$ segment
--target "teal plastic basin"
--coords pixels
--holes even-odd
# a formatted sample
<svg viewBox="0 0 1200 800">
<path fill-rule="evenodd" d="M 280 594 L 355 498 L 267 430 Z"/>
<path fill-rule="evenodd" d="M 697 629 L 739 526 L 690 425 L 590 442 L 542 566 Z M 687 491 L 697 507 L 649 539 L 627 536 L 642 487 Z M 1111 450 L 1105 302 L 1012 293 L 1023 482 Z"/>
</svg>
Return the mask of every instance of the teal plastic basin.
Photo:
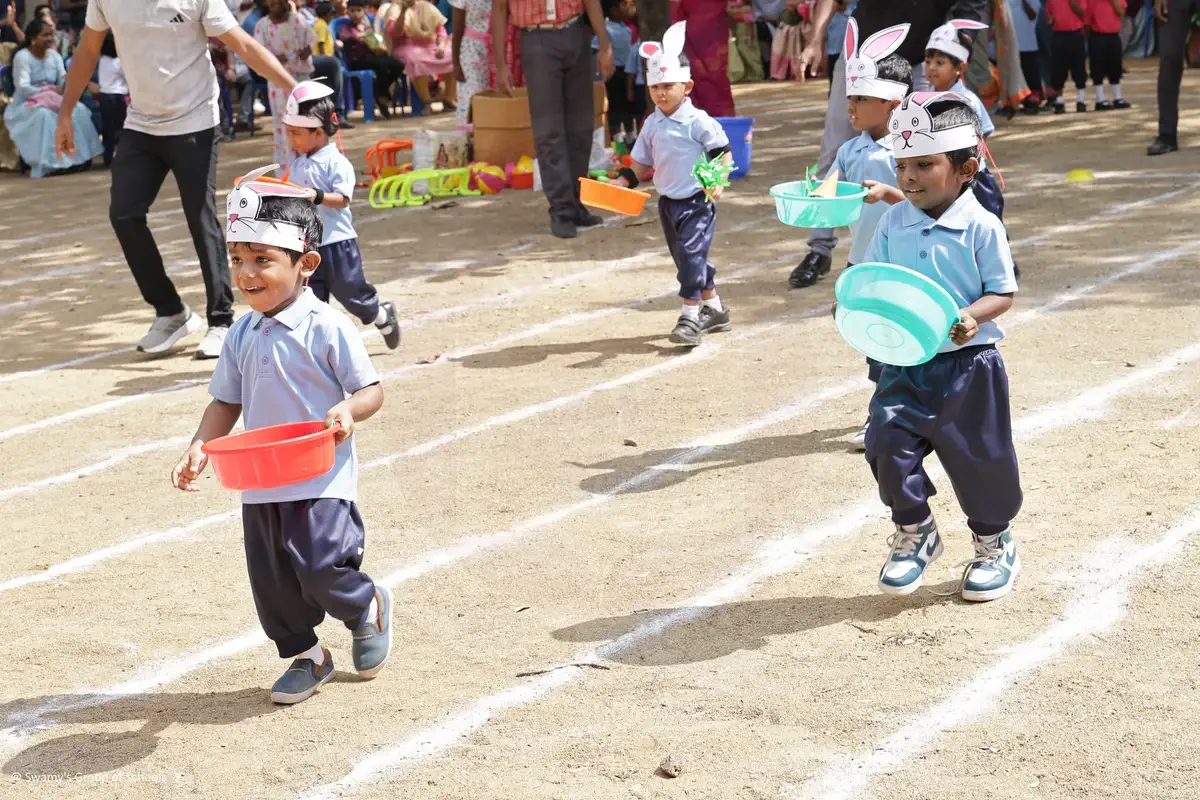
<svg viewBox="0 0 1200 800">
<path fill-rule="evenodd" d="M 770 190 L 770 194 L 775 200 L 778 219 L 786 225 L 805 228 L 833 228 L 850 225 L 860 218 L 864 199 L 868 190 L 856 183 L 841 182 L 837 183 L 837 196 L 832 198 L 810 197 L 808 183 L 802 180 L 774 185 Z"/>
<path fill-rule="evenodd" d="M 835 283 L 836 310 L 835 322 L 843 338 L 859 352 L 883 363 L 898 366 L 912 366 L 926 362 L 935 356 L 948 337 L 951 327 L 959 321 L 959 309 L 952 296 L 936 282 L 913 270 L 892 264 L 864 263 L 845 270 Z"/>
</svg>

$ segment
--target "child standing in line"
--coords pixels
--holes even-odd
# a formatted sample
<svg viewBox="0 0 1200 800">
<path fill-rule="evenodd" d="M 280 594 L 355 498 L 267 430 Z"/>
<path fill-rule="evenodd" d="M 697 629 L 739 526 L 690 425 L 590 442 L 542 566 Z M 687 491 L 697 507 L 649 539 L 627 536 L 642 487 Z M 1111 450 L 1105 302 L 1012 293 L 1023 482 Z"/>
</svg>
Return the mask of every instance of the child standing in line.
<svg viewBox="0 0 1200 800">
<path fill-rule="evenodd" d="M 610 131 L 615 137 L 622 128 L 627 134 L 632 134 L 636 121 L 630 103 L 625 66 L 633 49 L 633 33 L 626 24 L 626 20 L 630 18 L 629 8 L 623 0 L 602 0 L 601 5 L 606 18 L 605 25 L 612 48 L 615 67 L 614 73 L 606 83 L 606 93 L 608 101 L 608 121 Z M 593 37 L 592 44 L 593 54 L 599 49 L 598 38 Z"/>
<path fill-rule="evenodd" d="M 1045 5 L 1046 19 L 1052 30 L 1051 46 L 1053 57 L 1051 72 L 1051 86 L 1056 95 L 1054 113 L 1063 115 L 1066 111 L 1063 91 L 1069 73 L 1076 86 L 1076 112 L 1086 112 L 1087 46 L 1084 34 L 1085 10 L 1084 5 L 1089 0 L 1047 0 Z"/>
<path fill-rule="evenodd" d="M 974 538 L 975 556 L 964 573 L 961 590 L 964 601 L 996 600 L 1010 591 L 1021 568 L 1010 526 L 1023 501 L 1013 443 L 1007 374 L 996 344 L 1005 337 L 995 320 L 1011 308 L 1017 285 L 1002 223 L 980 205 L 969 188 L 978 168 L 982 135 L 978 118 L 963 100 L 941 92 L 910 95 L 892 115 L 891 127 L 899 188 L 908 201 L 891 207 L 882 217 L 866 259 L 908 267 L 938 283 L 953 296 L 960 309 L 959 318 L 934 359 L 913 367 L 883 366 L 871 407 L 865 454 L 896 528 L 878 583 L 883 593 L 901 595 L 916 592 L 930 563 L 940 555 L 944 546 L 927 500 L 937 493 L 922 465 L 927 454 L 936 453 L 953 486 Z"/>
<path fill-rule="evenodd" d="M 97 71 L 100 94 L 98 99 L 102 121 L 102 134 L 104 150 L 103 158 L 105 167 L 111 166 L 124 124 L 129 103 L 129 90 L 116 50 L 114 38 L 110 30 L 103 41 Z"/>
<path fill-rule="evenodd" d="M 878 223 L 890 204 L 902 202 L 904 198 L 896 187 L 896 166 L 890 145 L 889 124 L 891 113 L 912 90 L 912 67 L 905 59 L 893 54 L 901 45 L 910 27 L 907 23 L 882 30 L 867 38 L 860 46 L 857 21 L 851 18 L 845 30 L 843 51 L 850 124 L 861 134 L 840 146 L 830 174 L 837 171 L 842 181 L 862 184 L 869 189 L 860 218 L 851 225 L 852 242 L 847 268 L 864 262 Z M 863 450 L 869 419 L 851 441 L 855 450 Z M 877 383 L 881 363 L 867 358 L 869 380 Z M 812 283 L 824 273 L 818 273 L 812 277 Z"/>
<path fill-rule="evenodd" d="M 339 129 L 332 88 L 314 81 L 305 81 L 298 84 L 288 97 L 281 119 L 287 128 L 289 147 L 296 154 L 289 173 L 291 182 L 307 189 L 322 218 L 323 234 L 319 249 L 321 261 L 307 283 L 317 298 L 326 303 L 331 294 L 353 315 L 367 325 L 375 324 L 389 349 L 397 349 L 402 337 L 393 303 L 380 300 L 374 287 L 366 278 L 349 207 L 356 182 L 355 172 L 351 163 L 331 139 Z"/>
<path fill-rule="evenodd" d="M 335 675 L 331 654 L 320 643 L 314 629 L 328 613 L 353 631 L 352 655 L 355 668 L 363 678 L 374 678 L 387 662 L 392 640 L 392 594 L 360 570 L 365 540 L 362 520 L 357 507 L 357 460 L 353 435 L 358 424 L 374 415 L 383 404 L 383 390 L 360 337 L 349 320 L 316 298 L 304 285 L 322 261 L 316 247 L 322 236 L 321 220 L 303 188 L 255 180 L 275 165 L 241 178 L 227 199 L 227 237 L 234 280 L 254 312 L 243 316 L 230 328 L 210 384 L 211 400 L 192 443 L 171 474 L 174 487 L 197 492 L 195 481 L 208 464 L 202 444 L 228 434 L 241 415 L 248 430 L 276 424 L 324 419 L 326 429 L 335 427 L 335 464 L 330 472 L 302 483 L 243 493 L 243 525 L 247 567 L 260 623 L 283 659 L 295 659 L 270 690 L 271 701 L 291 705 L 305 700 Z"/>
<path fill-rule="evenodd" d="M 277 58 L 297 81 L 309 80 L 314 70 L 312 56 L 317 43 L 317 34 L 299 13 L 293 12 L 289 0 L 268 0 L 268 13 L 255 24 L 254 37 Z M 294 155 L 288 143 L 287 127 L 281 118 L 288 96 L 285 90 L 270 83 L 269 97 L 274 125 L 274 158 L 286 171 Z"/>
<path fill-rule="evenodd" d="M 617 185 L 634 187 L 654 168 L 654 183 L 659 195 L 660 218 L 669 250 L 676 264 L 683 310 L 670 336 L 670 342 L 691 346 L 699 345 L 703 334 L 731 330 L 730 312 L 722 304 L 715 287 L 716 267 L 707 259 L 715 231 L 716 202 L 721 195 L 720 186 L 707 194 L 693 173 L 694 165 L 720 156 L 725 165 L 733 164 L 728 138 L 720 125 L 705 112 L 695 107 L 688 97 L 693 87 L 690 69 L 681 62 L 687 22 L 681 21 L 668 28 L 662 43 L 644 41 L 638 50 L 647 61 L 647 80 L 656 110 L 645 122 L 631 153 L 632 167 L 623 169 Z"/>
<path fill-rule="evenodd" d="M 1044 99 L 1037 31 L 1037 22 L 1042 3 L 1041 0 L 1008 0 L 1014 30 L 1020 55 L 1021 70 L 1031 94 L 1023 100 L 1024 113 L 1036 116 Z"/>
<path fill-rule="evenodd" d="M 490 80 L 490 64 L 489 51 L 491 16 L 491 0 L 451 0 L 452 10 L 452 54 L 456 79 L 458 83 L 456 106 L 456 130 L 471 131 L 470 116 L 472 97 L 488 88 Z"/>
<path fill-rule="evenodd" d="M 846 31 L 851 15 L 855 9 L 858 0 L 834 0 L 834 10 L 827 28 L 825 36 L 825 49 L 827 60 L 826 71 L 831 88 L 836 64 L 843 55 L 843 44 L 846 37 Z M 845 53 L 846 58 L 851 54 Z"/>
<path fill-rule="evenodd" d="M 1128 109 L 1132 106 L 1122 97 L 1121 81 L 1123 70 L 1123 48 L 1119 34 L 1126 9 L 1125 0 L 1088 0 L 1086 24 L 1090 30 L 1088 45 L 1091 77 L 1095 88 L 1096 97 L 1095 110 L 1100 111 Z M 1109 102 L 1105 95 L 1103 82 L 1107 77 L 1113 96 L 1113 102 Z"/>
</svg>

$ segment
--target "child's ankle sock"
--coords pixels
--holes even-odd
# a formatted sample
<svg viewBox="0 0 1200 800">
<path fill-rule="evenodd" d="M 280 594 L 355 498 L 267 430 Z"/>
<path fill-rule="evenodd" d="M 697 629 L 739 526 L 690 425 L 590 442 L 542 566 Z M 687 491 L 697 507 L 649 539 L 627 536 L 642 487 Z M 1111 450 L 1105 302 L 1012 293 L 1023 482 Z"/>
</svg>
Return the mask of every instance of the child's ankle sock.
<svg viewBox="0 0 1200 800">
<path fill-rule="evenodd" d="M 1098 84 L 1095 86 L 1096 100 L 1097 103 L 1102 103 L 1106 102 L 1106 99 L 1104 87 L 1102 84 Z"/>
<path fill-rule="evenodd" d="M 702 305 L 705 306 L 718 313 L 722 313 L 724 310 L 721 300 L 718 295 L 715 295 L 709 299 L 702 300 Z"/>
<path fill-rule="evenodd" d="M 1077 103 L 1082 104 L 1086 102 L 1086 93 L 1084 88 L 1077 88 Z"/>
<path fill-rule="evenodd" d="M 368 609 L 367 616 L 367 620 L 368 624 L 376 624 L 378 620 L 378 595 L 373 596 Z"/>
<path fill-rule="evenodd" d="M 377 313 L 377 315 L 374 321 L 374 325 L 379 326 L 383 325 L 387 319 L 387 312 L 383 304 L 380 304 Z"/>
<path fill-rule="evenodd" d="M 686 303 L 682 305 L 681 317 L 682 316 L 695 321 L 699 319 L 699 311 L 700 307 L 698 304 L 694 305 L 686 304 Z"/>
<path fill-rule="evenodd" d="M 1110 87 L 1112 91 L 1114 100 L 1119 101 L 1123 99 L 1121 84 L 1112 84 Z"/>
<path fill-rule="evenodd" d="M 318 666 L 324 663 L 324 651 L 319 641 L 306 651 L 295 656 L 296 659 L 310 659 Z"/>
<path fill-rule="evenodd" d="M 1058 94 L 1055 99 L 1055 104 L 1061 106 L 1065 105 L 1065 96 L 1062 94 Z"/>
</svg>

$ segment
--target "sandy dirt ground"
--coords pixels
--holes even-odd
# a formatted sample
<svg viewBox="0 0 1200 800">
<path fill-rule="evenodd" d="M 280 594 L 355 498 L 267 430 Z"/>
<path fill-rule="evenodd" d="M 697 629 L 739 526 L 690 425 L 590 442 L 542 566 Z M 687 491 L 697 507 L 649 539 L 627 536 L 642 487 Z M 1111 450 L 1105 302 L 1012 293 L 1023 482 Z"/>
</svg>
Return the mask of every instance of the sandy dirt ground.
<svg viewBox="0 0 1200 800">
<path fill-rule="evenodd" d="M 1194 148 L 1153 161 L 1142 155 L 1154 132 L 1153 64 L 1135 63 L 1126 90 L 1134 111 L 1001 121 L 991 148 L 1008 181 L 1007 220 L 1023 279 L 1004 344 L 1026 501 L 1014 528 L 1025 568 L 1016 592 L 995 604 L 969 605 L 950 597 L 971 544 L 949 487 L 934 502 L 948 546 L 926 589 L 904 600 L 880 596 L 875 585 L 890 528 L 863 458 L 847 449 L 870 399 L 862 361 L 838 336 L 828 312 L 834 281 L 788 292 L 785 277 L 804 250 L 804 233 L 776 222 L 767 187 L 798 176 L 817 156 L 825 83 L 751 86 L 738 91 L 739 112 L 756 118 L 753 173 L 722 201 L 713 256 L 736 327 L 688 353 L 669 344 L 678 287 L 652 210 L 562 243 L 548 236 L 543 198 L 516 191 L 443 209 L 376 211 L 356 200 L 356 219 L 369 275 L 407 320 L 400 351 L 364 332 L 386 387 L 386 406 L 359 431 L 361 509 L 367 525 L 366 571 L 396 591 L 396 650 L 375 682 L 354 676 L 347 633 L 337 622 L 321 627 L 340 673 L 308 703 L 273 707 L 266 691 L 284 667 L 260 632 L 245 572 L 237 497 L 207 475 L 194 496 L 171 490 L 166 476 L 198 422 L 213 364 L 191 360 L 191 346 L 151 361 L 130 350 L 150 321 L 107 223 L 107 172 L 40 180 L 0 177 L 0 318 L 9 332 L 0 374 L 0 620 L 7 666 L 0 687 L 0 798 L 410 798 L 847 798 L 1195 798 L 1200 792 L 1196 675 L 1200 562 L 1200 246 L 1191 221 L 1200 216 L 1200 161 Z M 184 298 L 202 310 L 203 288 L 173 185 L 165 187 L 151 220 Z M 219 186 L 269 159 L 270 132 L 223 147 Z M 408 119 L 357 128 L 344 141 L 357 163 L 373 140 L 414 130 Z M 1191 74 L 1184 89 L 1183 142 L 1200 133 Z M 655 773 L 668 754 L 683 768 L 674 780 Z M 1073 168 L 1093 170 L 1094 182 L 1066 183 Z"/>
</svg>

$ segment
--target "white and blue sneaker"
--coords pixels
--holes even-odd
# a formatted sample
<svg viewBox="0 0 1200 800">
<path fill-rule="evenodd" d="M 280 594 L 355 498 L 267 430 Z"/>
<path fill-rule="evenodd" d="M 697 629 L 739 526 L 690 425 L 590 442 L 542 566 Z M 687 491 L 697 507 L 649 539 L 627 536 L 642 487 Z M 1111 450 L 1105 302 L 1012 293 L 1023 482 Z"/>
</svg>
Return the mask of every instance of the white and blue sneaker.
<svg viewBox="0 0 1200 800">
<path fill-rule="evenodd" d="M 996 535 L 984 537 L 973 534 L 976 556 L 969 564 L 963 578 L 961 595 L 964 601 L 981 602 L 997 599 L 1009 593 L 1012 589 L 1021 567 L 1014 540 L 1010 529 Z"/>
<path fill-rule="evenodd" d="M 888 540 L 892 550 L 880 573 L 879 588 L 883 593 L 893 595 L 909 595 L 921 586 L 924 573 L 928 566 L 943 553 L 943 545 L 933 515 L 918 526 L 897 526 L 896 531 Z"/>
</svg>

